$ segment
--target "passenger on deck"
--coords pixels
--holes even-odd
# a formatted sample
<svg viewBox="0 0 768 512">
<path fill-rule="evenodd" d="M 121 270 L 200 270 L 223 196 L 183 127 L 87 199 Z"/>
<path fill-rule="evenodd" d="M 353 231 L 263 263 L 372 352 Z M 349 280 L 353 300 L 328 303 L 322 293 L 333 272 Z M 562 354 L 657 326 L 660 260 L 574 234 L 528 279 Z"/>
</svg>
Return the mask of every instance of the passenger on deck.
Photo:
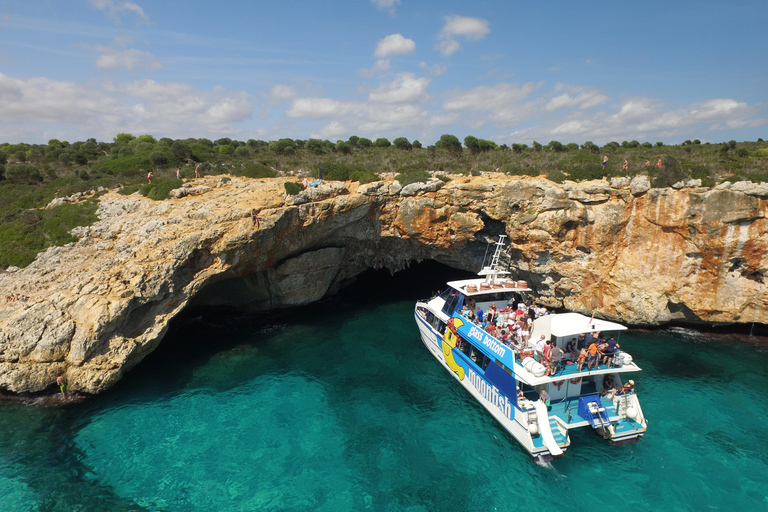
<svg viewBox="0 0 768 512">
<path fill-rule="evenodd" d="M 604 345 L 603 354 L 603 364 L 610 364 L 612 365 L 615 354 L 617 350 L 620 346 L 613 336 L 611 336 Z"/>
<path fill-rule="evenodd" d="M 483 310 L 478 308 L 476 312 L 475 313 L 476 321 L 481 323 L 484 318 L 484 314 Z"/>
<path fill-rule="evenodd" d="M 524 347 L 528 345 L 530 333 L 527 328 L 527 327 L 523 326 L 524 327 L 521 327 L 519 332 L 520 338 L 520 340 Z"/>
<path fill-rule="evenodd" d="M 487 315 L 487 321 L 490 323 L 494 323 L 498 314 L 495 302 L 493 303 L 492 303 L 488 310 Z"/>
<path fill-rule="evenodd" d="M 599 345 L 598 340 L 594 340 L 589 346 L 587 350 L 588 352 L 587 360 L 588 368 L 590 372 L 595 365 L 599 367 L 599 360 L 601 353 L 599 349 Z"/>
<path fill-rule="evenodd" d="M 550 351 L 549 356 L 550 360 L 549 363 L 550 375 L 555 375 L 557 372 L 564 355 L 563 350 L 553 343 L 552 349 Z"/>
<path fill-rule="evenodd" d="M 579 355 L 577 359 L 577 372 L 581 372 L 582 370 L 583 365 L 585 362 L 587 358 L 587 350 L 586 348 L 582 348 Z"/>
<path fill-rule="evenodd" d="M 551 340 L 547 340 L 544 345 L 542 350 L 543 360 L 546 365 L 549 365 L 550 359 L 550 355 L 552 347 L 552 342 Z"/>
<path fill-rule="evenodd" d="M 565 357 L 574 361 L 578 356 L 577 342 L 576 338 L 574 338 L 566 344 L 565 353 Z"/>
<path fill-rule="evenodd" d="M 535 347 L 536 358 L 538 362 L 543 362 L 543 354 L 545 343 L 546 345 L 545 335 L 542 334 L 536 342 Z"/>
<path fill-rule="evenodd" d="M 620 388 L 619 389 L 616 393 L 616 395 L 626 394 L 631 392 L 634 391 L 634 380 L 630 380 Z"/>
<path fill-rule="evenodd" d="M 539 386 L 538 390 L 539 390 L 540 399 L 547 407 L 548 409 L 550 406 L 550 398 L 548 394 L 544 388 Z"/>
<path fill-rule="evenodd" d="M 612 375 L 605 375 L 603 379 L 602 386 L 602 395 L 606 397 L 610 395 L 612 398 L 616 391 L 615 386 Z"/>
</svg>

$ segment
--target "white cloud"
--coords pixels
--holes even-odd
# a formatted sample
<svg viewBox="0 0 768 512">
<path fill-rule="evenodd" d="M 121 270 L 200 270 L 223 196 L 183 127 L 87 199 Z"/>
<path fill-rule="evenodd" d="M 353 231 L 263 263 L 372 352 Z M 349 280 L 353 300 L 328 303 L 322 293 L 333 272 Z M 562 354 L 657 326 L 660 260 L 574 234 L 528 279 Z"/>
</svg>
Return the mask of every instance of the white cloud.
<svg viewBox="0 0 768 512">
<path fill-rule="evenodd" d="M 447 70 L 447 66 L 436 64 L 431 66 L 426 63 L 422 61 L 419 65 L 422 70 L 434 76 L 440 76 L 444 74 Z"/>
<path fill-rule="evenodd" d="M 283 101 L 292 99 L 296 96 L 296 92 L 294 88 L 286 85 L 279 84 L 272 87 L 270 91 L 270 98 L 274 101 Z"/>
<path fill-rule="evenodd" d="M 142 8 L 138 5 L 132 2 L 117 2 L 113 0 L 88 0 L 88 3 L 97 9 L 106 11 L 112 20 L 120 24 L 122 13 L 127 12 L 132 13 L 139 17 L 140 23 L 147 25 L 149 24 L 149 19 L 145 14 Z"/>
<path fill-rule="evenodd" d="M 384 58 L 405 54 L 411 54 L 415 52 L 416 46 L 414 40 L 403 37 L 400 33 L 396 33 L 387 36 L 378 42 L 374 55 L 375 57 Z"/>
<path fill-rule="evenodd" d="M 362 68 L 356 73 L 360 76 L 366 78 L 371 78 L 379 74 L 389 71 L 391 68 L 391 62 L 387 59 L 378 59 L 371 68 Z"/>
<path fill-rule="evenodd" d="M 469 40 L 479 40 L 485 37 L 490 31 L 489 24 L 487 20 L 476 18 L 454 15 L 445 17 L 445 24 L 438 36 L 439 41 L 435 48 L 446 56 L 450 56 L 462 47 L 456 38 L 460 37 Z"/>
<path fill-rule="evenodd" d="M 608 102 L 609 98 L 600 89 L 589 87 L 578 87 L 559 84 L 555 88 L 556 91 L 564 90 L 567 91 L 552 98 L 544 108 L 548 111 L 577 108 L 583 110 L 592 108 Z"/>
<path fill-rule="evenodd" d="M 426 102 L 429 98 L 425 91 L 430 82 L 429 78 L 417 78 L 411 73 L 403 73 L 392 82 L 388 84 L 383 85 L 369 94 L 369 100 L 373 102 L 388 103 L 405 103 Z"/>
<path fill-rule="evenodd" d="M 160 134 L 171 137 L 203 136 L 213 134 L 231 133 L 245 120 L 251 118 L 252 108 L 250 96 L 244 92 L 232 92 L 219 88 L 208 91 L 202 91 L 184 83 L 164 83 L 146 80 L 125 83 L 105 82 L 80 82 L 58 81 L 45 78 L 17 79 L 0 74 L 0 138 L 25 136 L 38 138 L 42 132 L 67 132 L 67 138 L 82 139 L 95 136 L 107 141 L 120 132 Z"/>
<path fill-rule="evenodd" d="M 287 117 L 307 119 L 325 119 L 340 115 L 344 112 L 349 110 L 351 104 L 327 98 L 298 98 L 293 103 L 292 107 L 286 113 Z"/>
<path fill-rule="evenodd" d="M 135 49 L 128 49 L 126 50 L 116 50 L 105 53 L 98 57 L 95 62 L 97 68 L 102 69 L 119 69 L 123 68 L 133 72 L 135 68 L 140 67 L 152 70 L 163 69 L 163 64 L 148 52 Z"/>
<path fill-rule="evenodd" d="M 400 4 L 400 0 L 371 0 L 371 3 L 379 9 L 389 13 L 389 14 L 394 16 L 395 12 L 395 7 Z"/>
<path fill-rule="evenodd" d="M 113 44 L 107 45 L 103 45 L 97 44 L 93 45 L 83 44 L 76 45 L 77 47 L 92 50 L 102 54 L 95 59 L 95 64 L 98 69 L 126 69 L 133 72 L 136 68 L 144 68 L 150 70 L 156 70 L 161 69 L 165 66 L 155 56 L 148 52 L 132 48 L 123 49 L 124 46 L 132 43 L 132 37 L 125 35 L 115 37 Z"/>
<path fill-rule="evenodd" d="M 443 107 L 447 110 L 491 111 L 514 107 L 527 98 L 536 90 L 544 84 L 529 82 L 521 85 L 506 83 L 501 83 L 491 86 L 479 86 L 468 90 L 456 89 L 447 92 Z"/>
</svg>

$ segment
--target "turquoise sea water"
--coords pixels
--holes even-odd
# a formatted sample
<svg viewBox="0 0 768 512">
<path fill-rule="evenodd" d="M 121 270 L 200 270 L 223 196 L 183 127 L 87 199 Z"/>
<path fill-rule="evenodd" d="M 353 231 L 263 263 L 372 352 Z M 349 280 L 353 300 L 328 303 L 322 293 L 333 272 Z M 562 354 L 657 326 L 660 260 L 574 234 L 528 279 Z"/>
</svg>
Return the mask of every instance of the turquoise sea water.
<svg viewBox="0 0 768 512">
<path fill-rule="evenodd" d="M 572 434 L 572 446 L 560 460 L 537 465 L 441 367 L 421 344 L 412 314 L 415 299 L 437 289 L 436 283 L 413 283 L 413 275 L 400 279 L 367 282 L 374 294 L 352 290 L 331 301 L 302 308 L 266 323 L 250 318 L 188 318 L 174 326 L 161 348 L 106 394 L 68 408 L 55 408 L 16 404 L 0 406 L 0 511 L 110 511 L 133 510 L 194 511 L 421 511 L 592 510 L 610 508 L 641 511 L 768 510 L 768 351 L 753 344 L 660 333 L 625 332 L 620 342 L 644 370 L 634 377 L 649 426 L 647 437 L 634 445 L 611 447 L 590 431 L 580 429 Z"/>
</svg>

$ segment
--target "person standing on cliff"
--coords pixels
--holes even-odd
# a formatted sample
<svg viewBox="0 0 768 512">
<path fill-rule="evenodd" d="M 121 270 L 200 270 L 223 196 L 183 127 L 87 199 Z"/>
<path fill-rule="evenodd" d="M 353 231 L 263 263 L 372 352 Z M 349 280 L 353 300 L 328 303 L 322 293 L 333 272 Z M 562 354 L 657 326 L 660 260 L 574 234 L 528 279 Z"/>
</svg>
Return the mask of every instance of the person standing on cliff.
<svg viewBox="0 0 768 512">
<path fill-rule="evenodd" d="M 602 158 L 602 165 L 603 169 L 605 169 L 607 165 L 608 159 L 607 155 L 603 155 Z"/>
<path fill-rule="evenodd" d="M 200 174 L 199 172 L 200 166 L 199 162 L 195 167 L 195 176 L 196 178 L 200 178 Z"/>
<path fill-rule="evenodd" d="M 662 164 L 662 160 L 659 156 L 657 159 L 656 166 L 657 169 L 661 168 Z"/>
<path fill-rule="evenodd" d="M 180 180 L 182 179 L 181 172 L 181 168 L 177 168 L 176 173 L 176 178 Z"/>
<path fill-rule="evenodd" d="M 56 382 L 64 398 L 67 398 L 67 389 L 65 377 L 61 375 L 57 377 Z"/>
<path fill-rule="evenodd" d="M 624 158 L 623 169 L 624 171 L 628 171 L 629 163 L 627 158 Z"/>
<path fill-rule="evenodd" d="M 151 171 L 149 171 L 147 176 L 147 180 L 150 185 L 152 182 L 153 172 Z"/>
<path fill-rule="evenodd" d="M 251 216 L 253 221 L 253 225 L 258 229 L 260 227 L 260 223 L 258 217 L 258 213 L 257 211 L 254 207 L 251 212 Z"/>
</svg>

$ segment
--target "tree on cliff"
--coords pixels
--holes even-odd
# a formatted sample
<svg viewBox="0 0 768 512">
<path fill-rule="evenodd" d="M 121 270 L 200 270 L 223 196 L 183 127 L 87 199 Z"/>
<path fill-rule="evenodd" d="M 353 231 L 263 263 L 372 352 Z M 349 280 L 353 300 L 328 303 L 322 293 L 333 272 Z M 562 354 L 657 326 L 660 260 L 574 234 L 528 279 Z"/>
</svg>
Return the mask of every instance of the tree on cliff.
<svg viewBox="0 0 768 512">
<path fill-rule="evenodd" d="M 462 144 L 456 136 L 449 134 L 443 134 L 440 138 L 435 144 L 436 147 L 448 150 L 453 153 L 457 154 L 462 152 Z"/>
</svg>

